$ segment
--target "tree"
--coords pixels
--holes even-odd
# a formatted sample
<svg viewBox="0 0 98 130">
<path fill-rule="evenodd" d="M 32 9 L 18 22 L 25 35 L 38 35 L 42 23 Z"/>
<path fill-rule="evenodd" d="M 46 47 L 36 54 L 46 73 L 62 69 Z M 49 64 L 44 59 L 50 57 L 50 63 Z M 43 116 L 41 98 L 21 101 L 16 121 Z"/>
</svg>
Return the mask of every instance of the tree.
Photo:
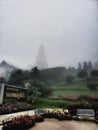
<svg viewBox="0 0 98 130">
<path fill-rule="evenodd" d="M 68 75 L 65 80 L 67 83 L 72 83 L 74 80 L 74 76 L 70 75 Z"/>
<path fill-rule="evenodd" d="M 95 70 L 91 71 L 90 75 L 93 77 L 98 77 L 98 70 Z"/>
<path fill-rule="evenodd" d="M 82 79 L 86 78 L 88 74 L 86 70 L 84 69 L 82 69 L 77 75 L 77 77 Z"/>
<path fill-rule="evenodd" d="M 31 82 L 32 86 L 36 88 L 41 94 L 42 97 L 45 97 L 51 94 L 52 91 L 50 87 L 46 86 L 46 84 L 44 82 L 40 81 L 39 80 L 41 76 L 40 75 L 40 70 L 36 67 L 34 67 L 31 71 L 31 75 L 33 78 L 33 82 Z"/>
<path fill-rule="evenodd" d="M 88 71 L 91 71 L 93 68 L 92 62 L 90 60 L 88 63 Z"/>
<path fill-rule="evenodd" d="M 33 87 L 37 88 L 37 89 L 41 94 L 42 97 L 46 97 L 50 95 L 52 93 L 52 89 L 43 82 L 38 80 L 35 80 L 32 85 Z"/>
<path fill-rule="evenodd" d="M 98 85 L 97 84 L 92 82 L 93 83 L 88 83 L 87 86 L 89 89 L 94 90 L 95 90 Z"/>
<path fill-rule="evenodd" d="M 41 81 L 54 83 L 57 82 L 59 82 L 65 79 L 65 75 L 66 71 L 67 71 L 65 67 L 54 67 L 56 68 L 51 68 L 45 69 L 40 71 L 40 77 L 39 78 Z"/>
<path fill-rule="evenodd" d="M 81 63 L 79 61 L 78 65 L 78 69 L 77 67 L 78 72 L 81 71 L 82 67 Z"/>
<path fill-rule="evenodd" d="M 83 69 L 86 70 L 88 69 L 88 64 L 85 60 L 83 63 Z"/>
<path fill-rule="evenodd" d="M 95 61 L 94 68 L 98 70 L 98 60 L 96 63 Z"/>
<path fill-rule="evenodd" d="M 30 80 L 31 78 L 31 76 L 30 71 L 26 70 L 25 69 L 23 73 L 24 77 L 24 80 Z"/>
<path fill-rule="evenodd" d="M 32 76 L 34 80 L 39 79 L 40 74 L 40 70 L 36 67 L 35 66 L 32 70 L 31 68 L 31 76 Z"/>
<path fill-rule="evenodd" d="M 5 83 L 6 81 L 4 77 L 0 77 L 0 83 Z"/>
<path fill-rule="evenodd" d="M 17 70 L 12 72 L 9 80 L 8 83 L 14 85 L 21 85 L 23 81 L 23 75 L 24 77 L 23 72 L 21 69 L 19 69 Z"/>
</svg>

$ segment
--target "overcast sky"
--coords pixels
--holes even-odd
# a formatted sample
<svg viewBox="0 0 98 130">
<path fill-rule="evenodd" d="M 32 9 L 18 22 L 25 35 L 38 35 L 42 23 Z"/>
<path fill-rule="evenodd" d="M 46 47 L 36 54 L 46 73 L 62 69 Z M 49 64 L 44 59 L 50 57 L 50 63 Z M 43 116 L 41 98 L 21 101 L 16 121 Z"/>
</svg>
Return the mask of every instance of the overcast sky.
<svg viewBox="0 0 98 130">
<path fill-rule="evenodd" d="M 48 65 L 52 67 L 53 66 L 67 66 L 71 64 L 71 65 L 76 66 L 79 61 L 88 60 L 97 61 L 98 59 L 98 4 L 96 0 L 0 0 L 0 61 L 5 60 L 19 67 L 26 67 L 29 65 L 35 65 L 38 52 L 40 44 L 43 44 L 45 49 Z"/>
</svg>

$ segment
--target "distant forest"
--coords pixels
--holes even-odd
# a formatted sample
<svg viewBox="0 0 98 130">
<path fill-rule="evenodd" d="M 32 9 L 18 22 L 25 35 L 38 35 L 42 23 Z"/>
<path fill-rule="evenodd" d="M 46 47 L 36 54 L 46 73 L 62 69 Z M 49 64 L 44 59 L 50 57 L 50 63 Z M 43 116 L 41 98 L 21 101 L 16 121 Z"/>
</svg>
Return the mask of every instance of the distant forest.
<svg viewBox="0 0 98 130">
<path fill-rule="evenodd" d="M 88 76 L 89 76 L 91 71 L 94 70 L 98 70 L 98 65 L 97 61 L 95 65 L 93 65 L 91 61 L 86 62 L 85 60 L 83 63 L 78 63 L 78 67 L 77 68 L 70 66 L 68 67 L 70 68 L 62 67 L 58 67 L 50 68 L 41 70 L 40 71 L 38 67 L 33 67 L 35 68 L 37 68 L 39 72 L 39 76 L 37 78 L 38 80 L 48 83 L 53 83 L 58 82 L 65 81 L 65 78 L 68 76 L 74 76 L 72 77 L 77 78 L 78 73 L 84 70 L 86 71 Z M 34 78 L 32 74 L 31 75 L 33 68 L 29 71 L 30 70 L 16 70 L 12 72 L 11 77 L 9 80 L 9 83 L 18 85 L 21 84 L 21 82 L 22 80 L 24 84 L 24 82 L 29 82 Z M 35 70 L 35 75 L 37 72 L 37 70 Z M 16 82 L 16 83 L 15 83 L 15 79 L 17 79 Z M 17 83 L 18 82 L 20 81 L 20 83 L 18 84 Z"/>
</svg>

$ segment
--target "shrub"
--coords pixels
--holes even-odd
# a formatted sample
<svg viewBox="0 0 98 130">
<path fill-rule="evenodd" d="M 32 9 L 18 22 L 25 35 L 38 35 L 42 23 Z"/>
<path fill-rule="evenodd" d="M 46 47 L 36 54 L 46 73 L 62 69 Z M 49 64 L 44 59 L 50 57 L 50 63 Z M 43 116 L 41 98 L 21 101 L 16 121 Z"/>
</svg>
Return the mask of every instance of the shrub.
<svg viewBox="0 0 98 130">
<path fill-rule="evenodd" d="M 74 80 L 74 76 L 70 75 L 68 75 L 65 80 L 67 83 L 72 83 Z"/>
<path fill-rule="evenodd" d="M 95 90 L 97 86 L 97 84 L 95 83 L 88 83 L 87 86 L 90 90 Z"/>
<path fill-rule="evenodd" d="M 98 70 L 95 70 L 91 71 L 90 75 L 94 77 L 98 77 Z"/>
<path fill-rule="evenodd" d="M 88 74 L 86 70 L 84 69 L 82 69 L 77 75 L 77 77 L 82 79 L 86 78 Z"/>
</svg>

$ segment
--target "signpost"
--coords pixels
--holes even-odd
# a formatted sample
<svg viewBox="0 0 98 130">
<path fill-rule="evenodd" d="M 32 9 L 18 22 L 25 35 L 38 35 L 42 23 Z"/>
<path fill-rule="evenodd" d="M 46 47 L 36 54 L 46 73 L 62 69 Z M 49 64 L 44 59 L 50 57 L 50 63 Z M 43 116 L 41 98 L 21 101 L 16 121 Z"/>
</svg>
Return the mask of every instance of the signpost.
<svg viewBox="0 0 98 130">
<path fill-rule="evenodd" d="M 9 85 L 5 85 L 3 82 L 0 86 L 0 104 L 2 104 L 4 100 L 10 100 L 14 101 L 12 100 L 19 101 L 26 101 L 27 97 L 27 89 L 25 88 L 18 87 Z"/>
</svg>

